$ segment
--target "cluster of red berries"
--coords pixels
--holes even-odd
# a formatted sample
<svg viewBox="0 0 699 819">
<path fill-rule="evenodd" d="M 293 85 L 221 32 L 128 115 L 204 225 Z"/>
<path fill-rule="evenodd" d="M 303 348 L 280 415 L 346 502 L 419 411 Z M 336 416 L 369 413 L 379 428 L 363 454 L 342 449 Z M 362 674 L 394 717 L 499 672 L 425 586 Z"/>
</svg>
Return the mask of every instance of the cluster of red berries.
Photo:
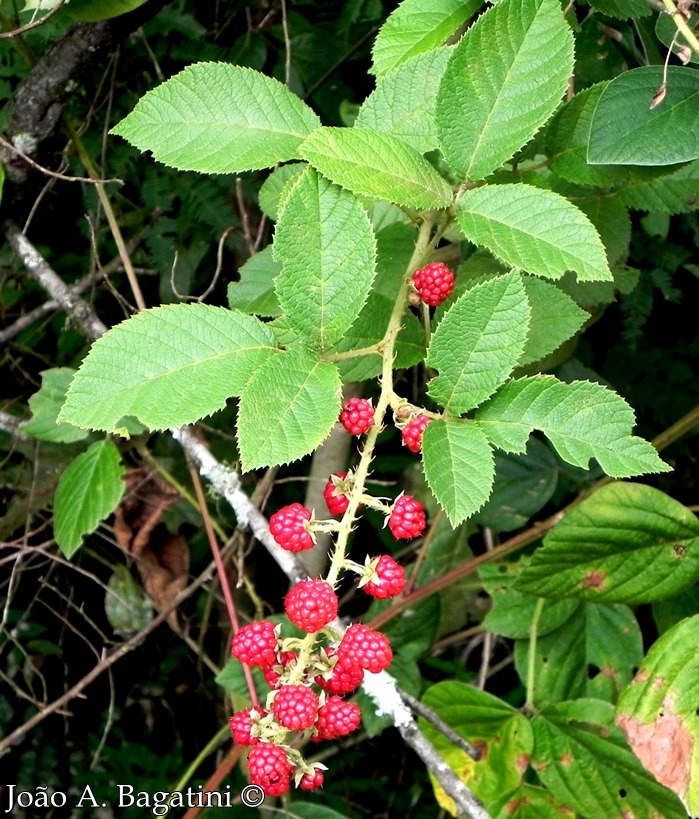
<svg viewBox="0 0 699 819">
<path fill-rule="evenodd" d="M 389 641 L 384 635 L 360 624 L 350 625 L 337 646 L 324 647 L 313 653 L 304 668 L 298 668 L 299 654 L 285 649 L 285 642 L 279 639 L 279 627 L 269 621 L 258 621 L 241 628 L 232 640 L 232 655 L 248 665 L 260 667 L 271 689 L 264 707 L 250 707 L 234 714 L 229 722 L 234 742 L 250 747 L 248 761 L 251 783 L 260 786 L 268 796 L 278 796 L 288 791 L 293 781 L 302 790 L 312 790 L 323 785 L 324 765 L 307 763 L 289 740 L 289 732 L 295 732 L 314 742 L 341 738 L 357 730 L 361 720 L 361 711 L 357 705 L 342 698 L 360 686 L 366 672 L 377 673 L 389 667 L 393 656 Z M 285 608 L 290 620 L 311 635 L 329 624 L 337 614 L 338 601 L 334 591 L 324 580 L 303 580 L 289 591 L 285 601 Z M 393 588 L 397 588 L 395 566 L 387 563 Z M 382 563 L 378 558 L 374 571 Z"/>
</svg>

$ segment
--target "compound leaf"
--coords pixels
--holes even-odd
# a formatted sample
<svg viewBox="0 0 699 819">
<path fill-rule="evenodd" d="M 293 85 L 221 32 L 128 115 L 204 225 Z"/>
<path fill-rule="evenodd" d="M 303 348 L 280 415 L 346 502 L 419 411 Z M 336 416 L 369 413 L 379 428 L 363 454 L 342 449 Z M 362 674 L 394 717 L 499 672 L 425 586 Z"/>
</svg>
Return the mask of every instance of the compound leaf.
<svg viewBox="0 0 699 819">
<path fill-rule="evenodd" d="M 239 281 L 229 282 L 227 290 L 228 303 L 231 310 L 239 310 L 243 312 L 268 317 L 277 317 L 281 312 L 275 290 L 274 279 L 281 271 L 281 264 L 274 260 L 272 253 L 273 247 L 269 246 L 251 256 L 246 261 L 239 269 Z"/>
<path fill-rule="evenodd" d="M 666 91 L 664 99 L 651 109 L 651 100 L 664 82 L 662 66 L 645 66 L 625 72 L 611 81 L 605 88 L 594 111 L 591 124 L 587 158 L 591 164 L 652 165 L 669 165 L 699 158 L 699 70 L 676 66 L 667 67 Z"/>
<path fill-rule="evenodd" d="M 156 160 L 182 170 L 192 170 L 208 173 L 234 173 L 271 167 L 278 163 L 298 157 L 298 146 L 321 123 L 315 113 L 280 82 L 251 69 L 228 64 L 203 62 L 189 66 L 142 97 L 130 114 L 110 131 L 123 137 L 141 151 L 150 150 Z"/>
<path fill-rule="evenodd" d="M 690 815 L 696 816 L 699 812 L 699 727 L 697 716 L 697 702 L 699 695 L 699 679 L 696 672 L 696 661 L 699 654 L 699 614 L 678 623 L 659 638 L 651 648 L 634 679 L 622 694 L 617 707 L 616 722 L 625 735 L 632 749 L 643 765 L 658 781 L 678 795 Z"/>
<path fill-rule="evenodd" d="M 276 294 L 291 327 L 308 347 L 327 350 L 339 341 L 362 310 L 376 272 L 376 243 L 368 215 L 360 203 L 350 192 L 337 187 L 308 167 L 285 199 L 275 233 L 274 256 L 282 265 L 282 273 L 276 278 Z"/>
<path fill-rule="evenodd" d="M 256 368 L 275 352 L 273 332 L 257 318 L 241 313 L 203 304 L 178 304 L 145 310 L 112 328 L 94 343 L 71 383 L 65 404 L 58 419 L 86 429 L 95 429 L 126 434 L 123 424 L 119 425 L 123 416 L 134 416 L 146 426 L 156 430 L 192 423 L 222 408 L 229 397 L 239 394 Z"/>
<path fill-rule="evenodd" d="M 494 477 L 493 454 L 487 438 L 480 428 L 470 420 L 432 420 L 426 427 L 423 438 L 423 466 L 428 485 L 447 515 L 453 528 L 478 510 L 490 495 Z"/>
<path fill-rule="evenodd" d="M 572 597 L 607 602 L 645 603 L 671 597 L 694 583 L 699 577 L 699 520 L 684 506 L 657 489 L 636 483 L 618 483 L 602 487 L 570 511 L 545 537 L 543 547 L 537 549 L 516 586 L 523 591 L 543 597 Z"/>
<path fill-rule="evenodd" d="M 66 557 L 70 558 L 81 546 L 83 536 L 94 531 L 102 520 L 112 513 L 121 499 L 125 488 L 122 478 L 124 471 L 120 464 L 120 454 L 115 445 L 108 439 L 94 443 L 71 463 L 59 479 L 54 498 L 54 535 L 59 546 Z"/>
<path fill-rule="evenodd" d="M 432 0 L 427 6 L 423 0 L 403 0 L 387 19 L 376 37 L 372 51 L 373 63 L 372 72 L 376 75 L 384 75 L 412 57 L 432 50 L 441 45 L 482 6 L 481 0 Z"/>
<path fill-rule="evenodd" d="M 459 176 L 474 180 L 483 179 L 515 154 L 553 114 L 566 90 L 569 77 L 573 69 L 573 37 L 557 0 L 503 0 L 479 18 L 457 46 L 444 75 L 437 100 L 437 129 L 443 154 L 452 171 Z"/>
<path fill-rule="evenodd" d="M 426 363 L 441 373 L 429 383 L 429 395 L 453 414 L 461 414 L 480 404 L 493 393 L 511 373 L 522 355 L 528 332 L 530 312 L 521 275 L 512 273 L 475 285 L 457 300 L 444 315 L 432 337 Z"/>
<path fill-rule="evenodd" d="M 466 237 L 475 244 L 484 246 L 505 262 L 533 274 L 553 279 L 559 278 L 568 270 L 576 271 L 578 281 L 612 280 L 612 274 L 607 263 L 604 247 L 596 230 L 587 217 L 565 198 L 554 192 L 523 184 L 488 185 L 469 191 L 459 200 L 457 220 Z"/>
<path fill-rule="evenodd" d="M 356 194 L 390 201 L 410 208 L 423 209 L 449 207 L 453 199 L 450 187 L 428 161 L 416 150 L 394 135 L 357 128 L 322 127 L 314 132 L 301 146 L 301 155 L 322 174 L 341 186 Z"/>
<path fill-rule="evenodd" d="M 531 430 L 538 429 L 545 434 L 565 461 L 583 469 L 588 468 L 590 458 L 596 458 L 603 470 L 613 477 L 627 477 L 648 472 L 670 471 L 649 442 L 631 435 L 634 419 L 633 411 L 619 395 L 599 384 L 585 381 L 564 383 L 552 376 L 533 376 L 512 381 L 502 387 L 488 403 L 478 410 L 476 417 L 493 445 L 510 452 L 523 452 Z"/>
<path fill-rule="evenodd" d="M 241 394 L 237 428 L 239 447 L 244 470 L 280 465 L 296 460 L 311 452 L 327 437 L 338 418 L 340 410 L 340 378 L 337 366 L 321 361 L 299 348 L 273 356 L 259 368 L 249 380 Z"/>
</svg>

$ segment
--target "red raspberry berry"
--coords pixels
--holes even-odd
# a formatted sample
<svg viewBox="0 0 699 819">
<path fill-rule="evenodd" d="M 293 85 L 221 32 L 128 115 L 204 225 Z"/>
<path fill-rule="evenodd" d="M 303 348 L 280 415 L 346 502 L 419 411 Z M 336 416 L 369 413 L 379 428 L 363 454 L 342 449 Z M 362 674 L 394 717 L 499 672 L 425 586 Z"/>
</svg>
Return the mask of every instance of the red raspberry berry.
<svg viewBox="0 0 699 819">
<path fill-rule="evenodd" d="M 234 743 L 245 745 L 255 745 L 260 741 L 259 738 L 251 733 L 256 721 L 265 716 L 267 712 L 258 708 L 250 707 L 242 711 L 236 712 L 231 718 L 230 725 Z M 254 720 L 252 716 L 254 711 Z"/>
<path fill-rule="evenodd" d="M 317 789 L 323 785 L 324 777 L 323 771 L 315 767 L 313 774 L 304 774 L 299 783 L 298 787 L 302 790 L 308 791 Z"/>
<path fill-rule="evenodd" d="M 377 673 L 388 668 L 392 660 L 392 652 L 389 640 L 386 636 L 362 624 L 353 624 L 346 631 L 338 647 L 338 657 L 342 660 L 361 667 L 373 673 Z"/>
<path fill-rule="evenodd" d="M 417 453 L 421 451 L 422 445 L 422 439 L 425 428 L 431 420 L 427 415 L 420 414 L 408 422 L 402 430 L 402 437 L 405 444 L 411 452 Z"/>
<path fill-rule="evenodd" d="M 388 523 L 390 530 L 396 539 L 410 539 L 418 537 L 423 533 L 426 525 L 426 519 L 423 505 L 410 496 L 401 494 L 396 500 L 390 515 Z"/>
<path fill-rule="evenodd" d="M 241 628 L 231 641 L 231 654 L 242 662 L 253 666 L 257 665 L 262 666 L 270 665 L 276 661 L 276 651 L 278 642 L 275 624 L 269 621 L 257 621 Z"/>
<path fill-rule="evenodd" d="M 374 410 L 369 400 L 355 397 L 348 400 L 344 406 L 340 415 L 340 421 L 346 430 L 353 435 L 358 436 L 366 432 L 374 424 Z"/>
<path fill-rule="evenodd" d="M 313 548 L 314 544 L 313 537 L 304 524 L 312 518 L 312 512 L 300 503 L 294 503 L 284 507 L 270 517 L 269 526 L 274 539 L 283 549 L 293 552 L 299 552 Z"/>
<path fill-rule="evenodd" d="M 279 796 L 287 792 L 290 787 L 290 782 L 293 765 L 289 762 L 286 752 L 280 746 L 265 742 L 260 742 L 251 749 L 248 756 L 248 763 L 251 784 L 259 785 L 268 796 Z"/>
<path fill-rule="evenodd" d="M 322 689 L 328 693 L 336 695 L 341 695 L 349 693 L 357 689 L 362 682 L 364 677 L 364 672 L 361 666 L 349 661 L 338 658 L 338 660 L 327 679 L 320 675 L 315 677 L 315 681 Z M 328 651 L 328 655 L 331 655 L 331 651 Z"/>
<path fill-rule="evenodd" d="M 290 664 L 296 660 L 298 656 L 297 652 L 289 651 L 284 652 L 280 652 L 275 663 L 262 668 L 262 672 L 266 682 L 271 689 L 277 688 L 280 679 L 282 671 Z"/>
<path fill-rule="evenodd" d="M 338 599 L 331 586 L 321 579 L 301 580 L 287 594 L 285 600 L 285 610 L 289 618 L 296 626 L 309 633 L 314 633 L 319 631 L 338 616 Z"/>
<path fill-rule="evenodd" d="M 361 711 L 357 705 L 345 701 L 340 697 L 332 695 L 318 711 L 315 727 L 315 732 L 312 738 L 314 742 L 328 739 L 333 739 L 347 735 L 357 729 L 361 721 Z"/>
<path fill-rule="evenodd" d="M 436 307 L 453 293 L 455 281 L 453 272 L 441 262 L 435 262 L 413 272 L 413 284 L 421 299 L 428 305 Z"/>
<path fill-rule="evenodd" d="M 272 710 L 279 724 L 291 730 L 302 731 L 310 727 L 314 724 L 319 707 L 318 696 L 308 687 L 301 685 L 283 685 L 278 690 L 273 700 Z"/>
<path fill-rule="evenodd" d="M 382 555 L 369 563 L 369 575 L 372 579 L 360 586 L 365 592 L 377 599 L 387 599 L 400 594 L 406 584 L 405 571 L 390 555 Z"/>
<path fill-rule="evenodd" d="M 341 481 L 345 479 L 347 475 L 346 471 L 332 474 L 324 489 L 323 494 L 326 504 L 331 515 L 339 516 L 344 514 L 349 504 L 349 498 L 343 494 L 336 483 L 332 478 L 336 478 Z"/>
</svg>

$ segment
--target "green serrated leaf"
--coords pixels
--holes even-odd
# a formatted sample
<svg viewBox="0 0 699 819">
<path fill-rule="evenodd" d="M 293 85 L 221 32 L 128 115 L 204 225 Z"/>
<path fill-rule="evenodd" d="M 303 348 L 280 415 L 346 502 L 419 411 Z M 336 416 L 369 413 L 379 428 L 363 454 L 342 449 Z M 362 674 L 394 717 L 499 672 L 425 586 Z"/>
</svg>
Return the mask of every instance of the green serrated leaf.
<svg viewBox="0 0 699 819">
<path fill-rule="evenodd" d="M 607 263 L 605 251 L 597 231 L 585 215 L 565 198 L 551 191 L 522 184 L 488 185 L 469 191 L 459 200 L 457 220 L 466 237 L 475 244 L 483 246 L 507 263 L 533 274 L 553 279 L 559 278 L 568 270 L 575 270 L 579 281 L 612 280 L 612 274 Z"/>
<path fill-rule="evenodd" d="M 544 597 L 568 597 L 610 602 L 645 603 L 673 596 L 699 579 L 699 521 L 687 508 L 655 488 L 633 483 L 618 483 L 602 487 L 569 512 L 546 536 L 543 547 L 536 550 L 528 567 L 518 581 L 518 589 Z"/>
<path fill-rule="evenodd" d="M 427 364 L 441 373 L 429 383 L 428 391 L 431 397 L 453 414 L 461 414 L 481 404 L 506 380 L 522 356 L 529 327 L 530 311 L 521 275 L 512 272 L 503 276 L 475 285 L 452 305 L 443 317 L 432 336 L 427 357 Z"/>
<path fill-rule="evenodd" d="M 141 585 L 137 583 L 126 566 L 118 564 L 109 580 L 105 597 L 105 613 L 110 624 L 117 634 L 132 635 L 144 628 L 150 623 L 153 617 L 153 604 Z"/>
<path fill-rule="evenodd" d="M 65 404 L 58 419 L 85 428 L 121 433 L 124 429 L 121 419 L 125 416 L 134 416 L 150 429 L 158 430 L 192 423 L 222 408 L 229 397 L 239 395 L 255 369 L 275 353 L 273 332 L 259 320 L 245 314 L 203 304 L 179 304 L 144 310 L 111 329 L 95 342 L 71 383 Z"/>
<path fill-rule="evenodd" d="M 477 571 L 485 590 L 492 598 L 492 607 L 482 622 L 483 629 L 513 639 L 528 639 L 538 602 L 538 598 L 515 589 L 514 585 L 530 558 L 523 558 L 516 563 L 483 564 Z M 540 637 L 555 631 L 569 620 L 580 604 L 577 600 L 545 600 L 539 615 L 537 633 Z"/>
<path fill-rule="evenodd" d="M 340 410 L 340 377 L 336 365 L 319 360 L 304 350 L 297 348 L 272 357 L 259 368 L 248 381 L 241 395 L 237 427 L 239 447 L 244 470 L 280 465 L 296 460 L 310 453 L 327 437 L 338 418 Z"/>
<path fill-rule="evenodd" d="M 603 700 L 583 699 L 552 705 L 532 720 L 535 745 L 532 763 L 539 777 L 548 790 L 583 817 L 604 817 L 608 819 L 625 819 L 630 816 L 641 819 L 686 819 L 686 814 L 676 797 L 652 779 L 629 750 L 620 731 L 613 725 L 614 707 Z"/>
<path fill-rule="evenodd" d="M 425 429 L 422 448 L 424 472 L 430 488 L 447 515 L 453 528 L 476 512 L 489 497 L 494 477 L 493 455 L 485 434 L 473 422 L 452 419 L 431 421 Z"/>
<path fill-rule="evenodd" d="M 651 179 L 636 178 L 628 181 L 619 192 L 620 200 L 631 209 L 651 212 L 676 214 L 696 210 L 699 206 L 699 159 L 670 174 Z"/>
<path fill-rule="evenodd" d="M 221 63 L 199 63 L 190 66 L 144 95 L 130 114 L 109 132 L 123 137 L 141 151 L 150 150 L 156 160 L 182 170 L 192 170 L 208 173 L 230 173 L 267 168 L 297 157 L 299 144 L 321 123 L 316 115 L 282 83 L 249 68 Z"/>
<path fill-rule="evenodd" d="M 321 173 L 335 183 L 358 195 L 387 200 L 406 207 L 420 209 L 450 207 L 453 198 L 450 187 L 429 162 L 417 151 L 393 135 L 357 128 L 321 127 L 305 140 L 300 149 L 301 155 Z"/>
<path fill-rule="evenodd" d="M 699 653 L 699 614 L 680 622 L 660 637 L 650 650 L 634 679 L 621 696 L 617 707 L 616 722 L 625 735 L 632 749 L 645 768 L 661 783 L 674 792 L 681 799 L 689 814 L 696 816 L 699 812 L 699 722 L 697 715 L 697 702 L 699 695 L 699 678 L 696 672 L 697 657 Z"/>
<path fill-rule="evenodd" d="M 444 75 L 438 95 L 436 120 L 441 149 L 450 168 L 458 177 L 476 180 L 483 179 L 514 155 L 552 115 L 564 95 L 573 66 L 573 37 L 557 0 L 503 0 L 480 17 L 457 46 Z"/>
<path fill-rule="evenodd" d="M 96 529 L 100 522 L 113 512 L 126 489 L 122 479 L 124 471 L 120 464 L 120 453 L 111 441 L 103 440 L 92 444 L 86 451 L 77 457 L 61 476 L 58 482 L 54 498 L 54 536 L 64 555 L 69 559 L 82 545 L 82 538 Z"/>
<path fill-rule="evenodd" d="M 484 406 L 478 410 L 476 418 L 493 445 L 509 452 L 523 452 L 532 429 L 538 429 L 546 435 L 564 460 L 586 470 L 592 457 L 596 458 L 603 470 L 612 477 L 628 477 L 647 472 L 662 472 L 671 470 L 660 458 L 649 442 L 631 435 L 634 413 L 622 397 L 598 383 L 582 382 L 564 383 L 552 376 L 536 376 L 510 381 Z"/>
<path fill-rule="evenodd" d="M 228 303 L 231 310 L 239 310 L 246 313 L 269 317 L 275 317 L 281 314 L 281 309 L 275 291 L 274 279 L 281 271 L 281 264 L 274 260 L 271 245 L 251 256 L 239 269 L 239 281 L 229 283 L 227 290 Z"/>
<path fill-rule="evenodd" d="M 501 532 L 520 528 L 550 500 L 557 486 L 559 466 L 557 459 L 546 444 L 533 437 L 528 440 L 525 454 L 509 454 L 498 451 L 494 452 L 495 464 L 495 480 L 492 494 L 487 502 L 477 515 L 477 519 L 480 524 Z"/>
<path fill-rule="evenodd" d="M 305 163 L 290 163 L 277 168 L 269 175 L 260 188 L 258 195 L 258 203 L 263 213 L 276 222 L 278 218 L 281 205 L 286 189 L 290 187 L 289 183 L 299 174 L 303 172 L 307 167 Z"/>
<path fill-rule="evenodd" d="M 403 0 L 387 19 L 376 37 L 372 51 L 373 64 L 372 71 L 375 75 L 384 75 L 416 55 L 431 51 L 441 45 L 481 7 L 481 0 L 432 0 L 427 8 L 423 0 Z"/>
<path fill-rule="evenodd" d="M 640 629 L 633 613 L 629 607 L 621 605 L 612 606 L 589 603 L 583 603 L 576 606 L 569 619 L 561 626 L 538 639 L 533 663 L 534 673 L 533 700 L 536 708 L 544 708 L 555 703 L 580 697 L 591 697 L 615 703 L 621 691 L 630 681 L 643 656 L 643 643 Z M 515 643 L 515 666 L 522 680 L 527 680 L 529 666 L 530 639 L 521 639 Z"/>
<path fill-rule="evenodd" d="M 557 286 L 530 276 L 523 277 L 524 288 L 531 310 L 528 334 L 522 355 L 518 363 L 520 367 L 538 361 L 554 351 L 562 344 L 578 332 L 590 316 Z"/>
<path fill-rule="evenodd" d="M 341 339 L 362 310 L 376 272 L 376 242 L 366 211 L 352 194 L 337 187 L 309 167 L 298 180 L 285 200 L 275 232 L 274 257 L 282 263 L 282 273 L 276 278 L 276 292 L 282 309 L 291 327 L 309 348 L 322 350 L 332 347 Z"/>
<path fill-rule="evenodd" d="M 21 425 L 21 431 L 37 439 L 57 443 L 71 443 L 82 440 L 89 435 L 85 431 L 66 423 L 57 423 L 57 417 L 65 401 L 66 393 L 76 371 L 70 368 L 55 368 L 41 371 L 42 385 L 39 391 L 29 398 L 29 406 L 32 411 L 32 416 L 30 420 Z"/>
<path fill-rule="evenodd" d="M 452 50 L 446 46 L 413 57 L 378 81 L 375 91 L 363 102 L 354 126 L 392 134 L 422 153 L 436 149 L 439 145 L 435 123 L 435 113 L 438 88 Z"/>
<path fill-rule="evenodd" d="M 70 0 L 64 7 L 68 15 L 82 22 L 90 23 L 113 18 L 129 12 L 143 5 L 147 0 Z"/>
<path fill-rule="evenodd" d="M 450 728 L 481 750 L 481 759 L 476 763 L 462 750 L 453 744 L 433 726 L 421 718 L 420 726 L 445 760 L 472 792 L 487 805 L 499 804 L 504 794 L 508 794 L 522 783 L 522 777 L 533 748 L 532 731 L 527 719 L 506 703 L 494 696 L 464 683 L 450 681 L 438 683 L 427 690 L 422 700 L 425 705 L 433 709 Z M 433 778 L 433 784 L 439 805 L 456 816 L 454 804 Z"/>
<path fill-rule="evenodd" d="M 665 80 L 663 66 L 645 66 L 625 72 L 611 81 L 601 94 L 592 119 L 587 159 L 591 164 L 654 165 L 669 165 L 699 158 L 699 70 L 676 66 L 667 66 L 665 98 L 651 109 L 651 102 Z M 675 134 L 683 134 L 681 139 L 675 138 Z"/>
</svg>

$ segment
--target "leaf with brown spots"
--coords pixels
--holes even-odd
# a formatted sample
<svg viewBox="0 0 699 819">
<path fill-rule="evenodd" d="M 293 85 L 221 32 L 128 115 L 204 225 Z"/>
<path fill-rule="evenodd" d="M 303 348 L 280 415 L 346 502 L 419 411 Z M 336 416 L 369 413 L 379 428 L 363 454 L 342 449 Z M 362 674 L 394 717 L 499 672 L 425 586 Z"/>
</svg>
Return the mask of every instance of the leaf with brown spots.
<svg viewBox="0 0 699 819">
<path fill-rule="evenodd" d="M 699 580 L 699 520 L 689 509 L 657 489 L 629 482 L 620 482 L 602 487 L 570 511 L 547 535 L 541 548 L 537 549 L 515 585 L 516 590 L 540 597 L 557 599 L 570 597 L 598 602 L 640 604 L 671 597 Z"/>
<path fill-rule="evenodd" d="M 623 693 L 617 707 L 616 722 L 626 736 L 630 746 L 645 767 L 663 784 L 677 794 L 692 816 L 699 814 L 699 716 L 699 614 L 680 622 L 660 637 L 650 650 L 636 676 Z"/>
<path fill-rule="evenodd" d="M 555 797 L 587 819 L 672 819 L 686 819 L 686 814 L 676 797 L 652 778 L 627 747 L 621 731 L 613 725 L 614 709 L 609 703 L 592 699 L 581 699 L 555 705 L 541 711 L 532 721 L 535 741 L 535 748 L 532 762 L 542 782 Z"/>
<path fill-rule="evenodd" d="M 507 795 L 505 803 L 499 812 L 494 815 L 494 819 L 575 819 L 575 812 L 564 805 L 544 789 L 528 784 L 523 784 L 514 792 Z"/>
</svg>

